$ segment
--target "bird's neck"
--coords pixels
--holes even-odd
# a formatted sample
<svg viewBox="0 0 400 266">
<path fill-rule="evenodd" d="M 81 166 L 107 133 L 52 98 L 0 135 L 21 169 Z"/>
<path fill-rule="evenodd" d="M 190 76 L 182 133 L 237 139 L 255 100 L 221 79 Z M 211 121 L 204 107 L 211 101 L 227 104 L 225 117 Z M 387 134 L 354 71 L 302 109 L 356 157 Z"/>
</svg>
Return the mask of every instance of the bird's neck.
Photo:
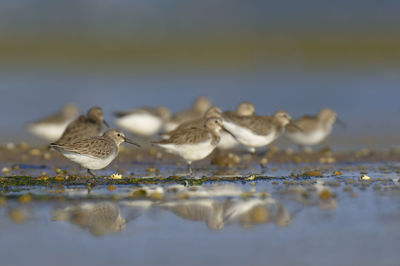
<svg viewBox="0 0 400 266">
<path fill-rule="evenodd" d="M 219 143 L 220 139 L 220 130 L 222 129 L 217 130 L 219 129 L 212 129 L 214 130 L 210 130 L 212 138 L 212 143 L 213 145 L 217 145 Z"/>
</svg>

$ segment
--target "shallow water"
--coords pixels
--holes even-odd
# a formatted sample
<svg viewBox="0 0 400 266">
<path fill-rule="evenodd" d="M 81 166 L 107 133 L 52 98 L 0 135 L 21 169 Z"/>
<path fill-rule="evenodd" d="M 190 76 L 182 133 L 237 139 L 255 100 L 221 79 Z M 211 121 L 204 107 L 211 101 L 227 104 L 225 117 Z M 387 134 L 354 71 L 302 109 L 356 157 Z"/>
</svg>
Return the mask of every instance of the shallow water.
<svg viewBox="0 0 400 266">
<path fill-rule="evenodd" d="M 282 164 L 272 163 L 263 175 L 247 175 L 248 170 L 238 170 L 237 181 L 226 182 L 223 176 L 203 180 L 201 185 L 189 185 L 184 180 L 166 183 L 155 181 L 149 184 L 142 180 L 140 184 L 118 185 L 118 180 L 106 179 L 109 183 L 102 185 L 75 185 L 53 181 L 46 185 L 6 186 L 2 179 L 0 218 L 0 254 L 3 265 L 108 265 L 112 264 L 125 265 L 203 265 L 207 264 L 234 265 L 396 265 L 400 258 L 397 248 L 400 240 L 400 201 L 399 166 L 397 162 L 365 163 L 340 163 L 332 165 L 308 164 Z M 300 175 L 294 178 L 291 172 L 302 173 L 307 170 L 307 165 L 319 172 L 323 177 Z M 169 176 L 164 173 L 164 167 L 172 172 L 181 171 L 173 164 L 158 165 L 162 176 L 160 180 Z M 367 173 L 371 180 L 359 181 L 360 173 Z M 196 170 L 209 177 L 214 175 L 200 168 Z M 335 175 L 332 171 L 341 171 Z"/>
<path fill-rule="evenodd" d="M 308 114 L 314 114 L 322 107 L 330 107 L 337 111 L 339 117 L 347 123 L 347 128 L 337 127 L 324 144 L 337 146 L 348 150 L 362 147 L 383 148 L 394 146 L 399 140 L 397 133 L 400 127 L 395 122 L 399 113 L 397 101 L 399 94 L 399 69 L 392 67 L 375 69 L 371 67 L 362 69 L 347 68 L 334 68 L 306 69 L 294 61 L 286 67 L 257 65 L 248 69 L 193 69 L 176 66 L 148 70 L 119 68 L 102 70 L 73 69 L 58 67 L 51 69 L 38 66 L 35 70 L 28 68 L 0 69 L 0 90 L 3 94 L 0 110 L 0 122 L 3 126 L 0 136 L 1 142 L 27 140 L 32 143 L 40 141 L 24 131 L 24 125 L 59 110 L 66 102 L 76 103 L 84 113 L 91 105 L 98 105 L 103 108 L 106 120 L 112 125 L 113 119 L 112 112 L 142 106 L 152 106 L 165 105 L 174 112 L 190 106 L 195 97 L 201 95 L 209 96 L 213 103 L 225 110 L 232 110 L 243 100 L 252 101 L 255 105 L 257 114 L 271 114 L 277 110 L 287 110 L 293 118 Z M 288 144 L 281 138 L 278 143 Z"/>
</svg>

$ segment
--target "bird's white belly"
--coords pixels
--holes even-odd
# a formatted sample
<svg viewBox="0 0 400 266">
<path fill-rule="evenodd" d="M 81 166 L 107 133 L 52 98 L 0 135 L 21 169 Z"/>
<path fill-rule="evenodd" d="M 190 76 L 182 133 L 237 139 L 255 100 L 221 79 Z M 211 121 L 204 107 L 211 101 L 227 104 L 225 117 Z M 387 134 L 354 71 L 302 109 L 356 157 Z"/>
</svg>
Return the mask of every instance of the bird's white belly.
<svg viewBox="0 0 400 266">
<path fill-rule="evenodd" d="M 76 153 L 72 152 L 62 151 L 61 152 L 64 156 L 72 161 L 81 165 L 82 167 L 93 170 L 103 169 L 104 168 L 108 165 L 116 158 L 116 153 L 115 155 L 113 154 L 105 158 L 97 158 L 92 156 L 81 154 Z"/>
<path fill-rule="evenodd" d="M 69 120 L 68 123 L 52 124 L 32 124 L 28 126 L 29 131 L 38 136 L 46 139 L 51 142 L 53 142 L 57 140 L 61 137 L 69 123 Z"/>
<path fill-rule="evenodd" d="M 160 130 L 163 125 L 163 123 L 161 119 L 157 117 L 150 114 L 131 114 L 117 119 L 116 122 L 117 125 L 129 131 L 134 134 L 142 136 L 150 136 L 156 134 Z"/>
<path fill-rule="evenodd" d="M 297 144 L 304 145 L 313 145 L 317 144 L 327 137 L 330 131 L 326 131 L 321 128 L 318 129 L 310 133 L 305 133 L 298 131 L 294 133 L 288 132 L 286 134 L 288 138 L 292 141 Z"/>
<path fill-rule="evenodd" d="M 175 154 L 182 157 L 183 158 L 187 161 L 190 162 L 200 160 L 206 157 L 215 149 L 215 145 L 211 145 L 211 140 L 207 140 L 207 141 L 199 143 L 193 144 L 182 144 L 178 145 L 174 144 L 161 144 L 160 146 L 164 148 L 171 153 Z"/>
<path fill-rule="evenodd" d="M 170 122 L 167 122 L 164 126 L 164 130 L 167 132 L 175 130 L 179 125 L 178 123 L 169 121 Z"/>
<path fill-rule="evenodd" d="M 236 124 L 226 120 L 224 120 L 223 124 L 226 129 L 233 134 L 240 143 L 249 147 L 260 147 L 265 146 L 269 144 L 276 139 L 276 134 L 272 133 L 271 133 L 267 135 L 258 135 L 254 133 L 250 130 L 246 128 L 239 126 Z"/>
<path fill-rule="evenodd" d="M 231 134 L 224 132 L 221 133 L 221 138 L 219 144 L 218 142 L 217 148 L 225 150 L 232 149 L 238 146 L 239 144 L 239 143 Z"/>
</svg>

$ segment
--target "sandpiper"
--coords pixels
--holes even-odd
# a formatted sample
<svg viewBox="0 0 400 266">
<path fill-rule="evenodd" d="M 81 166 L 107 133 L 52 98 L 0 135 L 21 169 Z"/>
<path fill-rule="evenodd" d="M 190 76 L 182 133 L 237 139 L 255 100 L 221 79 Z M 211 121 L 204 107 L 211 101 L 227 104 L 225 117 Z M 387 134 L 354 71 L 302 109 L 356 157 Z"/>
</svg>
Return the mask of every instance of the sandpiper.
<svg viewBox="0 0 400 266">
<path fill-rule="evenodd" d="M 331 133 L 333 125 L 336 121 L 339 124 L 344 126 L 344 123 L 338 119 L 336 114 L 332 109 L 324 108 L 315 116 L 306 115 L 297 119 L 292 122 L 292 124 L 287 126 L 285 135 L 292 141 L 300 146 L 307 145 L 316 145 L 322 141 Z"/>
<path fill-rule="evenodd" d="M 59 139 L 54 143 L 62 144 L 77 140 L 94 136 L 100 136 L 102 132 L 102 125 L 105 124 L 108 128 L 108 125 L 105 120 L 104 122 L 102 108 L 94 106 L 88 110 L 87 116 L 81 116 L 74 121 L 69 124 L 62 135 L 60 139 Z"/>
<path fill-rule="evenodd" d="M 169 109 L 163 106 L 155 108 L 150 108 L 146 107 L 135 109 L 129 111 L 123 112 L 114 112 L 117 117 L 116 124 L 122 128 L 127 130 L 131 133 L 137 135 L 147 137 L 154 135 L 162 129 L 165 123 L 169 120 L 171 115 Z"/>
<path fill-rule="evenodd" d="M 32 133 L 49 141 L 54 141 L 60 138 L 65 130 L 69 123 L 76 119 L 79 114 L 78 109 L 74 104 L 66 104 L 63 108 L 59 113 L 52 115 L 31 123 L 27 125 L 27 129 Z"/>
<path fill-rule="evenodd" d="M 50 147 L 62 153 L 65 157 L 87 169 L 90 175 L 95 176 L 91 171 L 105 168 L 108 165 L 116 158 L 119 152 L 119 145 L 124 142 L 139 146 L 138 144 L 126 138 L 122 130 L 112 129 L 107 131 L 101 136 L 97 136 L 81 139 L 63 144 L 51 143 Z"/>
<path fill-rule="evenodd" d="M 220 139 L 220 134 L 222 127 L 222 118 L 213 117 L 206 120 L 203 128 L 190 128 L 177 132 L 170 136 L 169 140 L 164 140 L 157 142 L 153 142 L 163 148 L 168 152 L 179 156 L 183 158 L 187 162 L 190 175 L 192 174 L 191 166 L 192 162 L 203 159 L 209 155 L 215 148 Z"/>
<path fill-rule="evenodd" d="M 255 152 L 255 148 L 265 146 L 269 144 L 281 135 L 285 131 L 285 126 L 289 124 L 291 120 L 290 116 L 287 112 L 283 111 L 277 111 L 271 116 L 243 116 L 233 115 L 228 118 L 224 118 L 223 123 L 224 128 L 229 132 L 233 134 L 236 139 L 242 144 L 248 147 L 251 152 Z"/>
<path fill-rule="evenodd" d="M 207 110 L 211 107 L 211 103 L 210 101 L 207 97 L 201 96 L 203 97 L 198 97 L 194 102 L 191 108 L 175 113 L 174 115 L 169 122 L 165 124 L 165 131 L 172 131 L 182 123 L 197 119 L 202 118 Z"/>
<path fill-rule="evenodd" d="M 237 108 L 236 111 L 228 111 L 224 112 L 223 117 L 224 118 L 229 119 L 229 117 L 236 116 L 250 116 L 254 115 L 254 113 L 255 109 L 253 104 L 249 102 L 243 101 L 245 102 L 240 103 Z M 221 134 L 221 139 L 217 146 L 218 149 L 226 150 L 233 149 L 239 146 L 240 144 L 230 133 L 223 131 Z"/>
<path fill-rule="evenodd" d="M 167 139 L 169 138 L 177 132 L 183 130 L 185 130 L 189 128 L 203 128 L 206 121 L 208 119 L 212 117 L 221 117 L 222 113 L 222 110 L 218 107 L 214 106 L 209 108 L 203 117 L 203 118 L 196 119 L 191 121 L 180 124 L 177 128 L 171 131 L 160 134 L 163 139 Z"/>
</svg>

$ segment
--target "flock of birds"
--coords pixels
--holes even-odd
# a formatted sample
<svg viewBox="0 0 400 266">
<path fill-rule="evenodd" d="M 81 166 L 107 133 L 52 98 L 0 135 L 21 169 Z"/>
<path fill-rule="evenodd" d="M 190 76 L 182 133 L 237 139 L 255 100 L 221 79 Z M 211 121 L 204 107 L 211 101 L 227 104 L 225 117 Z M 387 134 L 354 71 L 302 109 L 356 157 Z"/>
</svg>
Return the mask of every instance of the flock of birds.
<svg viewBox="0 0 400 266">
<path fill-rule="evenodd" d="M 292 120 L 290 115 L 284 111 L 276 111 L 272 116 L 256 115 L 254 105 L 249 102 L 241 102 L 235 111 L 222 111 L 219 107 L 213 106 L 207 97 L 198 97 L 191 108 L 176 113 L 172 116 L 167 107 L 147 108 L 139 108 L 115 113 L 116 118 L 115 124 L 134 135 L 144 137 L 151 137 L 159 134 L 160 140 L 151 143 L 162 148 L 168 152 L 182 157 L 187 163 L 190 174 L 192 174 L 191 165 L 193 161 L 197 161 L 205 158 L 215 149 L 229 150 L 244 147 L 253 154 L 257 148 L 266 146 L 282 135 L 284 135 L 299 146 L 305 146 L 316 145 L 325 139 L 330 133 L 335 122 L 343 124 L 332 109 L 321 109 L 316 116 L 305 116 Z M 109 129 L 103 133 L 103 125 L 108 126 L 104 119 L 101 107 L 91 107 L 86 115 L 78 116 L 78 109 L 73 105 L 67 104 L 60 113 L 40 120 L 28 125 L 28 131 L 51 142 L 50 147 L 60 152 L 67 158 L 88 169 L 88 174 L 95 175 L 91 171 L 105 168 L 117 157 L 119 150 L 119 145 L 125 142 L 138 146 L 140 145 L 127 138 L 121 130 L 115 129 Z"/>
</svg>

